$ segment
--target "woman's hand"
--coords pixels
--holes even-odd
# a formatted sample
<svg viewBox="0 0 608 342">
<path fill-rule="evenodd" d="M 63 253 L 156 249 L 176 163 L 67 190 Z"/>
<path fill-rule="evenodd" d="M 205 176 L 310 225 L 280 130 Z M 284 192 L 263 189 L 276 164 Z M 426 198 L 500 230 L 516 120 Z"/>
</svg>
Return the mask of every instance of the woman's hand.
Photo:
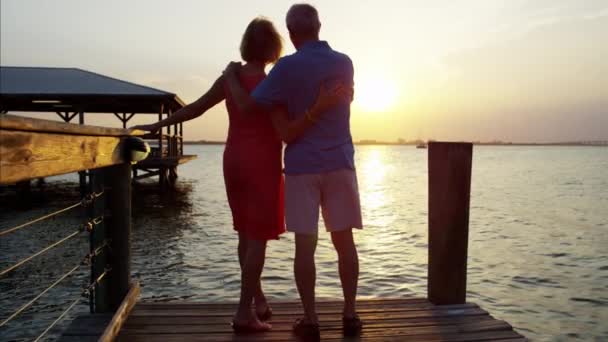
<svg viewBox="0 0 608 342">
<path fill-rule="evenodd" d="M 311 119 L 316 120 L 321 116 L 321 114 L 338 104 L 345 101 L 352 102 L 354 90 L 352 86 L 346 85 L 341 82 L 329 87 L 326 83 L 322 84 L 315 102 L 310 109 L 309 112 Z"/>
</svg>

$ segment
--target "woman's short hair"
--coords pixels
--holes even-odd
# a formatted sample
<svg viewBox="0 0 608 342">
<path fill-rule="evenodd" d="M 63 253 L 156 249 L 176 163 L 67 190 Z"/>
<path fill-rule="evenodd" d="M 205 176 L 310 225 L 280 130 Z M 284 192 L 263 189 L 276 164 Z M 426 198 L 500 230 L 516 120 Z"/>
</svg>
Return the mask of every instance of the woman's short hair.
<svg viewBox="0 0 608 342">
<path fill-rule="evenodd" d="M 272 22 L 264 18 L 258 17 L 251 21 L 247 27 L 243 35 L 240 47 L 240 51 L 242 59 L 247 62 L 256 61 L 260 61 L 266 63 L 274 63 L 280 58 L 282 51 L 282 39 L 280 35 L 277 31 Z"/>
</svg>

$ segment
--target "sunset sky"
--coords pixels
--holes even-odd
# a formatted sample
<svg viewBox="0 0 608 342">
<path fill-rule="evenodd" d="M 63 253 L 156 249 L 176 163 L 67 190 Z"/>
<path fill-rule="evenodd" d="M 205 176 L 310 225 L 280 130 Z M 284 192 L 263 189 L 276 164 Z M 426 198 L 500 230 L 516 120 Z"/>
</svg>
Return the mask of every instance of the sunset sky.
<svg viewBox="0 0 608 342">
<path fill-rule="evenodd" d="M 355 65 L 355 100 L 351 122 L 354 139 L 395 140 L 399 138 L 411 139 L 541 141 L 608 140 L 608 1 L 554 0 L 459 1 L 447 0 L 380 0 L 370 1 L 326 0 L 309 2 L 319 10 L 322 23 L 321 36 L 334 48 L 350 55 Z M 1 0 L 0 5 L 0 64 L 7 66 L 41 66 L 76 67 L 177 93 L 187 103 L 204 93 L 229 61 L 239 59 L 238 47 L 242 33 L 250 20 L 259 15 L 270 17 L 284 37 L 287 54 L 294 52 L 288 37 L 283 17 L 292 2 L 275 0 L 239 1 L 163 1 Z M 226 111 L 223 104 L 185 126 L 186 139 L 224 140 L 227 129 Z M 90 123 L 118 126 L 116 118 L 96 116 Z M 132 123 L 146 122 L 141 117 Z"/>
</svg>

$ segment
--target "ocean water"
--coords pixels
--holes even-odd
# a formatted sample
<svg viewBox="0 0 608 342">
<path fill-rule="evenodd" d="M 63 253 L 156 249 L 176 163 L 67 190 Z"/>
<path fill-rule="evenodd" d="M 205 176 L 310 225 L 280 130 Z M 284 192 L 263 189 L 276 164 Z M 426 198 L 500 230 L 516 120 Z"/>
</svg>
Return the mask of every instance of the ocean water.
<svg viewBox="0 0 608 342">
<path fill-rule="evenodd" d="M 537 341 L 608 340 L 608 147 L 500 147 L 482 146 L 474 148 L 470 221 L 468 273 L 468 301 L 477 303 L 496 317 L 510 322 L 522 334 Z M 180 167 L 178 192 L 161 195 L 146 185 L 134 189 L 133 254 L 133 277 L 141 282 L 143 299 L 153 301 L 189 300 L 208 301 L 237 300 L 239 291 L 239 269 L 236 254 L 237 239 L 232 229 L 230 212 L 226 200 L 221 167 L 223 146 L 187 146 L 187 153 L 197 154 L 200 158 Z M 359 294 L 361 298 L 414 296 L 426 296 L 427 253 L 427 152 L 410 146 L 357 146 L 356 159 L 365 229 L 355 234 L 360 258 Z M 88 250 L 87 239 L 84 235 L 0 279 L 0 320 L 5 318 L 77 263 Z M 82 269 L 52 290 L 36 305 L 0 330 L 0 339 L 28 340 L 36 336 L 80 294 L 82 285 L 88 281 L 88 269 Z M 80 212 L 75 211 L 0 239 L 0 270 L 71 232 L 81 223 Z M 0 191 L 0 230 L 76 201 L 75 176 L 49 178 L 44 193 L 35 191 L 35 208 L 25 211 L 17 209 L 11 190 Z M 296 299 L 297 295 L 292 273 L 293 238 L 288 232 L 279 241 L 270 241 L 263 276 L 263 288 L 271 299 Z M 319 297 L 341 298 L 336 259 L 328 234 L 321 232 L 317 252 L 317 293 Z M 83 303 L 69 314 L 67 320 L 89 309 Z M 49 336 L 56 337 L 67 324 L 63 321 Z"/>
</svg>

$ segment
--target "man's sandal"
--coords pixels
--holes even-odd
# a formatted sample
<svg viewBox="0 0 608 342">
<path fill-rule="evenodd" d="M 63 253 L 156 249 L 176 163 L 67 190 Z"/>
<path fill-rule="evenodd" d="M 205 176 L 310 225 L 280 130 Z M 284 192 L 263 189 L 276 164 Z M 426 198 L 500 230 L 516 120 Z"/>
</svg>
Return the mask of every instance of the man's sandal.
<svg viewBox="0 0 608 342">
<path fill-rule="evenodd" d="M 355 316 L 351 318 L 344 317 L 342 318 L 343 326 L 343 332 L 345 336 L 355 336 L 359 334 L 362 328 L 362 322 L 358 315 Z"/>
</svg>

